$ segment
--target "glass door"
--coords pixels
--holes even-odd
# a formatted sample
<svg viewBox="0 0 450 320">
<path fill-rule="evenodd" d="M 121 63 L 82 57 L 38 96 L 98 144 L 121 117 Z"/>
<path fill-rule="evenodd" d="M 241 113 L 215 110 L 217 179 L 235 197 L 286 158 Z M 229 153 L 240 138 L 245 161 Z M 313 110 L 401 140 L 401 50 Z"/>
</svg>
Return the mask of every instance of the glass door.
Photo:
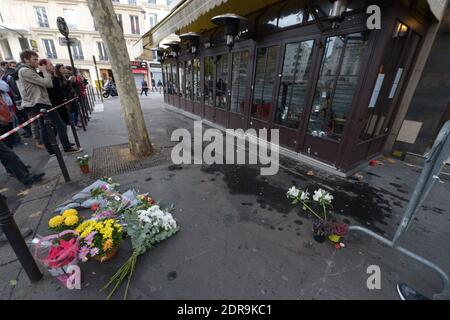
<svg viewBox="0 0 450 320">
<path fill-rule="evenodd" d="M 299 131 L 301 122 L 304 116 L 306 102 L 309 92 L 311 72 L 314 54 L 314 40 L 308 40 L 295 42 L 285 43 L 282 70 L 279 75 L 278 90 L 273 128 L 279 129 L 280 144 L 295 150 L 299 149 Z"/>
<path fill-rule="evenodd" d="M 323 40 L 325 46 L 321 61 L 319 75 L 314 92 L 313 102 L 309 110 L 309 117 L 306 127 L 306 133 L 303 145 L 303 152 L 327 162 L 336 163 L 339 156 L 339 145 L 350 117 L 350 112 L 353 101 L 357 93 L 357 88 L 365 56 L 368 50 L 369 32 L 359 32 L 350 34 L 328 37 Z"/>
<path fill-rule="evenodd" d="M 204 114 L 205 118 L 211 121 L 215 120 L 214 96 L 215 91 L 215 87 L 214 82 L 215 84 L 214 71 L 215 71 L 214 58 L 213 56 L 206 56 L 204 59 Z"/>
<path fill-rule="evenodd" d="M 270 122 L 272 113 L 274 106 L 274 94 L 276 86 L 277 77 L 278 61 L 280 48 L 279 44 L 267 47 L 257 48 L 256 53 L 256 67 L 254 79 L 254 83 L 252 87 L 252 91 L 253 96 L 250 113 L 249 127 L 257 129 L 271 127 Z"/>
<path fill-rule="evenodd" d="M 193 81 L 193 67 L 192 60 L 187 60 L 185 63 L 185 101 L 186 99 L 185 107 L 187 111 L 192 113 L 193 111 Z"/>
<path fill-rule="evenodd" d="M 245 128 L 245 112 L 247 109 L 248 103 L 247 92 L 248 94 L 249 50 L 246 50 L 232 53 L 231 88 L 229 122 L 228 127 L 233 129 L 238 128 Z"/>
<path fill-rule="evenodd" d="M 179 62 L 178 65 L 178 72 L 179 90 L 179 94 L 178 107 L 184 109 L 185 109 L 185 82 L 186 84 L 185 77 L 184 62 Z"/>
<path fill-rule="evenodd" d="M 215 122 L 225 127 L 228 125 L 228 114 L 231 91 L 228 85 L 229 69 L 229 55 L 227 52 L 226 54 L 218 55 L 216 57 L 216 68 L 215 91 Z"/>
<path fill-rule="evenodd" d="M 202 103 L 201 84 L 201 69 L 200 58 L 194 58 L 193 61 L 193 102 L 194 110 L 193 110 L 195 114 L 200 116 L 203 117 L 203 107 Z"/>
</svg>

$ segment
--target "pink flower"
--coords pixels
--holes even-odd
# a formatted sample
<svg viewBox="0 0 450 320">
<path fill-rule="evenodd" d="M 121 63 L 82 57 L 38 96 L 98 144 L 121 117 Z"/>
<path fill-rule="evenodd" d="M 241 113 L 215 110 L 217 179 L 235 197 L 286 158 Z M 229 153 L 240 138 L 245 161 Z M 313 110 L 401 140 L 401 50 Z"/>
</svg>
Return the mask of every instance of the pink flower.
<svg viewBox="0 0 450 320">
<path fill-rule="evenodd" d="M 95 231 L 92 232 L 86 236 L 84 240 L 88 246 L 91 246 L 94 236 L 98 233 Z"/>
</svg>

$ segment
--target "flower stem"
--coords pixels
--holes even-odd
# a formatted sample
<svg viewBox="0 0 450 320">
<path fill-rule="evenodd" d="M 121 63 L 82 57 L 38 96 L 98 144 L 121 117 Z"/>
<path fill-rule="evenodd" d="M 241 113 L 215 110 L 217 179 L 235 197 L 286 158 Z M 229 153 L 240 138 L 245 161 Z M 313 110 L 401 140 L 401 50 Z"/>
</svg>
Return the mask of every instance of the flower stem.
<svg viewBox="0 0 450 320">
<path fill-rule="evenodd" d="M 321 217 L 316 213 L 304 202 L 302 202 L 302 205 L 305 207 L 320 220 L 323 220 L 323 218 Z"/>
<path fill-rule="evenodd" d="M 322 204 L 324 215 L 324 219 L 327 220 L 327 218 L 325 204 L 324 203 Z"/>
</svg>

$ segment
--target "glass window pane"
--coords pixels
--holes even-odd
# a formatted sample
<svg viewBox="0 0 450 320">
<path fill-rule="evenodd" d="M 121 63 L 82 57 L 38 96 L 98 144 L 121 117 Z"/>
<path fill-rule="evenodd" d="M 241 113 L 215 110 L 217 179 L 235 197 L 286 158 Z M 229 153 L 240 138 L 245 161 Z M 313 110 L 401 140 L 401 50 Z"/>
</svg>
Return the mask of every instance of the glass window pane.
<svg viewBox="0 0 450 320">
<path fill-rule="evenodd" d="M 214 105 L 214 77 L 213 79 L 214 71 L 214 65 L 213 58 L 211 57 L 205 57 L 204 64 L 204 85 L 205 89 L 204 96 L 204 100 L 205 104 L 212 106 Z"/>
<path fill-rule="evenodd" d="M 266 48 L 260 48 L 257 50 L 256 65 L 255 81 L 253 95 L 253 103 L 251 113 L 252 117 L 268 121 L 270 116 L 273 104 L 272 98 L 273 86 L 275 85 L 276 77 L 279 46 L 273 46 Z"/>
<path fill-rule="evenodd" d="M 315 91 L 314 100 L 308 125 L 308 132 L 315 136 L 327 137 L 338 140 L 341 138 L 347 119 L 347 114 L 351 105 L 359 76 L 360 71 L 363 58 L 367 48 L 368 38 L 365 33 L 355 33 L 344 36 L 328 37 L 325 51 L 322 61 L 319 79 Z"/>
<path fill-rule="evenodd" d="M 222 109 L 227 109 L 227 92 L 228 70 L 228 54 L 225 55 L 217 56 L 218 60 L 216 66 L 217 64 L 216 93 L 216 102 L 215 106 Z"/>
<path fill-rule="evenodd" d="M 292 26 L 303 23 L 304 19 L 304 15 L 303 6 L 305 5 L 300 2 L 294 1 L 296 2 L 287 2 L 280 12 L 278 20 L 278 28 L 284 28 Z"/>
<path fill-rule="evenodd" d="M 182 97 L 184 96 L 185 92 L 185 80 L 184 67 L 182 62 L 181 61 L 178 65 L 178 71 L 179 89 L 179 96 Z"/>
<path fill-rule="evenodd" d="M 195 58 L 193 64 L 193 75 L 194 97 L 194 101 L 200 102 L 200 60 L 197 58 Z"/>
<path fill-rule="evenodd" d="M 193 91 L 192 84 L 192 79 L 193 75 L 192 68 L 192 61 L 190 60 L 185 63 L 186 68 L 185 66 L 186 86 L 186 99 L 191 100 L 193 100 L 193 96 L 192 95 Z"/>
<path fill-rule="evenodd" d="M 246 92 L 247 88 L 247 73 L 248 60 L 249 56 L 248 51 L 241 51 L 243 52 L 233 53 L 232 74 L 232 82 L 231 105 L 231 111 L 242 114 L 244 113 Z"/>
<path fill-rule="evenodd" d="M 279 88 L 277 106 L 275 118 L 275 123 L 292 128 L 298 128 L 301 116 L 303 112 L 307 86 L 312 62 L 313 53 L 314 40 L 300 42 L 287 44 L 284 57 L 282 75 Z"/>
</svg>

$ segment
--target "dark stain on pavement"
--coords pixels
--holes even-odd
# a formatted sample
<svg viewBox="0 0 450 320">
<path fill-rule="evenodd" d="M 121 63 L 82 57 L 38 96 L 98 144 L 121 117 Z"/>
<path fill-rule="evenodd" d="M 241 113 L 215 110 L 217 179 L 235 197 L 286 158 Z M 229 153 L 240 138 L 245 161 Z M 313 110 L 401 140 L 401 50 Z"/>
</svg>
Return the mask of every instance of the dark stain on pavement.
<svg viewBox="0 0 450 320">
<path fill-rule="evenodd" d="M 167 277 L 168 281 L 172 281 L 176 279 L 177 275 L 177 272 L 176 271 L 172 271 L 168 273 Z"/>
<path fill-rule="evenodd" d="M 168 170 L 170 171 L 181 170 L 184 168 L 180 165 L 170 165 L 169 167 L 168 165 Z"/>
</svg>

